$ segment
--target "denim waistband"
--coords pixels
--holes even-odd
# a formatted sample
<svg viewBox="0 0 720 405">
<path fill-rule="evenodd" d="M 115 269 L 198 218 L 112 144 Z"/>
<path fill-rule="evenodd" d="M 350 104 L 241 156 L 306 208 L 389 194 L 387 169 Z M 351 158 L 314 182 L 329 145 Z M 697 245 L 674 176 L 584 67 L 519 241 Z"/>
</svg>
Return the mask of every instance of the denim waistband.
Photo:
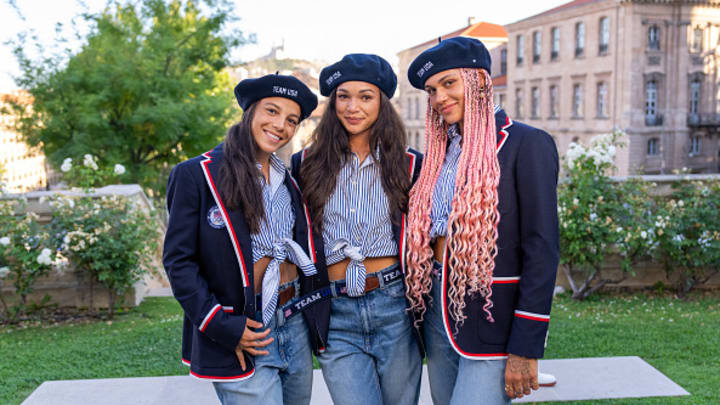
<svg viewBox="0 0 720 405">
<path fill-rule="evenodd" d="M 378 289 L 383 289 L 401 280 L 402 278 L 402 272 L 400 268 L 400 263 L 394 263 L 386 268 L 376 272 L 372 273 L 366 275 L 366 279 L 372 277 L 377 277 L 379 284 Z M 347 296 L 345 279 L 340 279 L 342 280 L 331 281 L 330 286 L 332 297 Z"/>
</svg>

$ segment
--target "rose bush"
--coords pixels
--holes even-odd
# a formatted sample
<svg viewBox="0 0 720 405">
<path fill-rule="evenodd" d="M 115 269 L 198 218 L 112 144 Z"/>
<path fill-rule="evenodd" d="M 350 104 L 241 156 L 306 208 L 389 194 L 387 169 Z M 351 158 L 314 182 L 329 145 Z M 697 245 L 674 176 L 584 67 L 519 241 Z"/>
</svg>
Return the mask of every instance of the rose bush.
<svg viewBox="0 0 720 405">
<path fill-rule="evenodd" d="M 93 287 L 96 283 L 108 289 L 109 317 L 113 317 L 116 298 L 122 295 L 151 268 L 152 258 L 157 249 L 158 231 L 157 222 L 153 220 L 152 213 L 144 212 L 127 198 L 119 196 L 105 196 L 100 198 L 83 197 L 75 198 L 62 197 L 54 199 L 52 203 L 55 207 L 52 224 L 60 243 L 60 251 L 68 257 L 77 271 L 86 276 L 90 282 L 90 308 L 93 308 Z"/>
<path fill-rule="evenodd" d="M 3 318 L 12 322 L 25 314 L 28 307 L 28 297 L 34 290 L 35 282 L 54 268 L 60 272 L 65 268 L 66 259 L 55 249 L 55 240 L 52 236 L 47 225 L 40 224 L 35 213 L 29 212 L 22 214 L 16 214 L 25 211 L 25 201 L 1 200 L 0 208 L 0 286 L 3 280 L 12 284 L 19 299 L 17 305 L 9 306 L 0 294 L 0 301 L 3 307 Z"/>
<path fill-rule="evenodd" d="M 115 164 L 114 167 L 100 165 L 97 157 L 90 154 L 85 154 L 81 160 L 77 158 L 66 157 L 61 166 L 61 170 L 64 179 L 68 185 L 88 189 L 117 182 L 125 175 L 126 171 L 125 167 L 120 164 Z"/>
</svg>

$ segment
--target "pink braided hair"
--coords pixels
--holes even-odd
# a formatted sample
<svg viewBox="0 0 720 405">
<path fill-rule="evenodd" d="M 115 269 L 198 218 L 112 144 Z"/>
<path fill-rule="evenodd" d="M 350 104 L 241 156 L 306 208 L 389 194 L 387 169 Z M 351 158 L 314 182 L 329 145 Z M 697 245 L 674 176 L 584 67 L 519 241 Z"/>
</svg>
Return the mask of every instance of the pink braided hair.
<svg viewBox="0 0 720 405">
<path fill-rule="evenodd" d="M 462 149 L 458 164 L 451 212 L 449 216 L 447 241 L 449 252 L 450 283 L 449 294 L 449 310 L 458 328 L 467 317 L 464 313 L 466 294 L 479 294 L 486 299 L 483 308 L 489 321 L 495 322 L 489 310 L 492 306 L 492 282 L 499 220 L 497 187 L 499 183 L 500 173 L 496 150 L 496 131 L 491 77 L 484 69 L 460 69 L 464 84 L 464 105 Z M 428 294 L 432 286 L 431 274 L 433 254 L 429 237 L 432 196 L 445 155 L 448 125 L 428 102 L 426 117 L 425 158 L 418 180 L 410 192 L 408 223 L 406 293 L 411 305 L 411 310 L 418 312 L 422 321 L 426 307 L 424 296 Z M 480 87 L 480 75 L 484 78 L 485 92 Z"/>
</svg>

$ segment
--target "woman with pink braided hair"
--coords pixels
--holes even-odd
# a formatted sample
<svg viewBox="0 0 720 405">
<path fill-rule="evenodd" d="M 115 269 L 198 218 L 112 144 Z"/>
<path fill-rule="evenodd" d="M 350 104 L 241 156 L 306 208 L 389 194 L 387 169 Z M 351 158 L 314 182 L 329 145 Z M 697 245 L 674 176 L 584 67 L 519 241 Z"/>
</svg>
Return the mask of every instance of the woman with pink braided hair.
<svg viewBox="0 0 720 405">
<path fill-rule="evenodd" d="M 537 359 L 543 355 L 558 259 L 557 185 L 558 159 L 554 140 L 543 131 L 511 120 L 503 110 L 494 106 L 489 51 L 476 39 L 457 37 L 442 42 L 419 55 L 410 66 L 408 73 L 411 85 L 428 93 L 426 121 L 425 156 L 419 177 L 410 193 L 408 220 L 406 295 L 416 318 L 423 326 L 432 398 L 435 404 L 508 404 L 512 398 L 519 398 L 538 388 Z"/>
</svg>

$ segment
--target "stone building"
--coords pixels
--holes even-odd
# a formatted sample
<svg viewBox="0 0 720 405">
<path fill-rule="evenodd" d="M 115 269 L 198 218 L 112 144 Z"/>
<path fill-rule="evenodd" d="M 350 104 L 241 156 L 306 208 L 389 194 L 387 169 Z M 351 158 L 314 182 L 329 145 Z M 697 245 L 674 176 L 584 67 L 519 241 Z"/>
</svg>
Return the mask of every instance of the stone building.
<svg viewBox="0 0 720 405">
<path fill-rule="evenodd" d="M 3 187 L 7 192 L 18 193 L 43 189 L 47 187 L 49 170 L 44 155 L 39 147 L 31 147 L 21 140 L 21 136 L 9 129 L 14 117 L 8 114 L 1 114 L 0 119 L 0 182 L 4 183 Z M 30 97 L 23 93 L 2 95 L 1 100 L 10 97 Z"/>
<path fill-rule="evenodd" d="M 395 104 L 408 132 L 408 144 L 419 151 L 423 151 L 424 145 L 424 137 L 425 115 L 427 103 L 427 96 L 425 92 L 414 88 L 410 85 L 407 75 L 409 65 L 421 52 L 437 44 L 438 39 L 436 38 L 398 52 L 398 92 Z M 450 33 L 441 36 L 442 40 L 459 36 L 473 37 L 482 41 L 490 51 L 493 63 L 491 70 L 494 84 L 504 82 L 505 70 L 508 64 L 501 61 L 507 60 L 507 50 L 506 43 L 508 38 L 505 30 L 502 26 L 485 22 L 474 22 L 474 18 L 469 18 L 467 26 Z M 506 99 L 504 88 L 500 84 L 496 90 L 496 99 Z"/>
<path fill-rule="evenodd" d="M 572 141 L 587 142 L 592 136 L 619 128 L 628 132 L 627 146 L 619 150 L 616 160 L 619 175 L 638 173 L 667 173 L 684 166 L 696 173 L 718 172 L 720 161 L 720 149 L 717 134 L 720 123 L 720 95 L 718 85 L 718 44 L 720 40 L 720 1 L 577 0 L 505 26 L 508 34 L 507 110 L 513 118 L 547 130 L 555 139 L 562 156 Z"/>
</svg>

